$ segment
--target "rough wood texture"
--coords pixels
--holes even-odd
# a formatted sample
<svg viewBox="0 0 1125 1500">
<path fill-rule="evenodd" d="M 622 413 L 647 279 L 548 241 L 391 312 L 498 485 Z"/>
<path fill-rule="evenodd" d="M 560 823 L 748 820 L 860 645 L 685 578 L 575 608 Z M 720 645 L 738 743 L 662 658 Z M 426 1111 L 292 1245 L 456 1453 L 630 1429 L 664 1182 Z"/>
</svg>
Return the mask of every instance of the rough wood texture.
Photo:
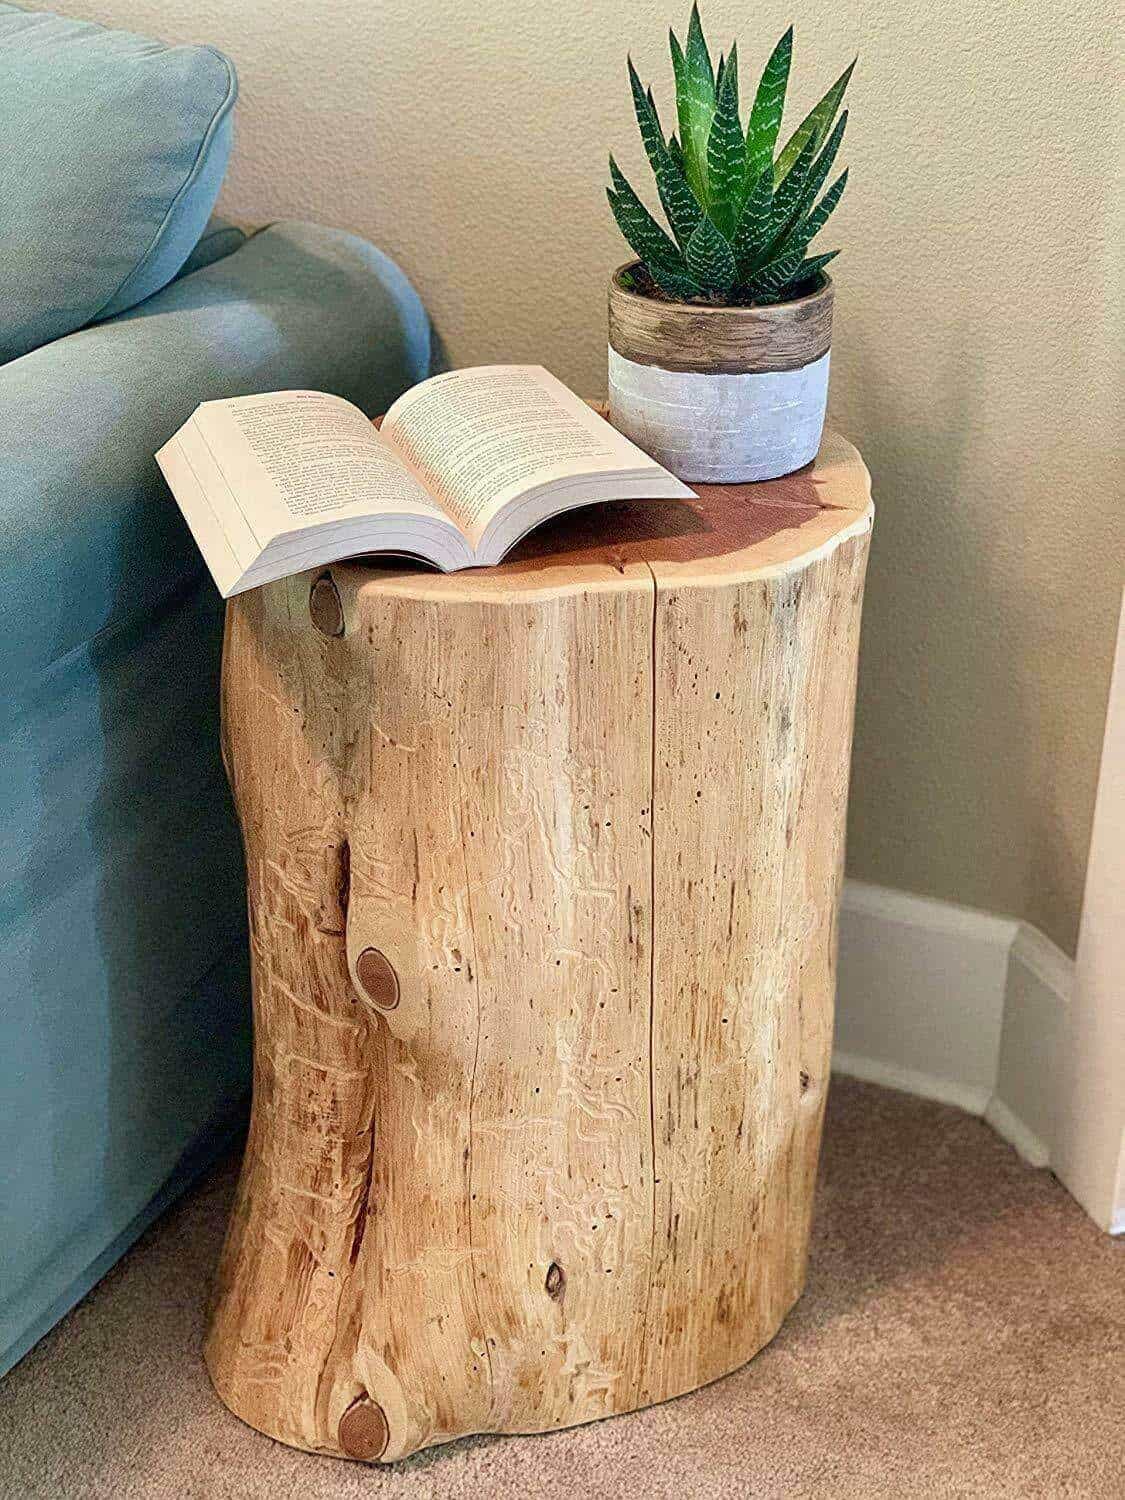
<svg viewBox="0 0 1125 1500">
<path fill-rule="evenodd" d="M 760 373 L 796 369 L 821 357 L 830 349 L 834 292 L 830 277 L 825 274 L 821 288 L 801 298 L 762 307 L 709 306 L 663 300 L 633 292 L 621 284 L 620 276 L 638 263 L 622 265 L 611 279 L 609 293 L 609 342 L 614 351 L 632 361 L 674 371 L 708 373 Z"/>
<path fill-rule="evenodd" d="M 830 436 L 814 468 L 759 487 L 705 490 L 699 503 L 628 505 L 569 516 L 533 535 L 504 567 L 444 577 L 405 566 L 342 565 L 256 590 L 230 601 L 224 670 L 224 750 L 245 837 L 256 1005 L 254 1107 L 243 1172 L 217 1280 L 206 1358 L 218 1393 L 241 1418 L 291 1445 L 383 1462 L 467 1432 L 549 1430 L 669 1398 L 740 1365 L 770 1339 L 801 1290 L 830 1048 L 836 932 L 859 618 L 871 512 L 866 472 L 852 448 Z"/>
</svg>

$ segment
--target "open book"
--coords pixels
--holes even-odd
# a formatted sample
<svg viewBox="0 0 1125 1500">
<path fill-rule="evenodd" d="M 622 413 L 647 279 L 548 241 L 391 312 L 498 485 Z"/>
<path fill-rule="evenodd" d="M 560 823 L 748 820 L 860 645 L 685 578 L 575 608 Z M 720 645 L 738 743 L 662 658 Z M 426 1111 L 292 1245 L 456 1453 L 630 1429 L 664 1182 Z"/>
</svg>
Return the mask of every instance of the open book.
<svg viewBox="0 0 1125 1500">
<path fill-rule="evenodd" d="M 156 457 L 223 596 L 342 558 L 374 551 L 420 558 L 446 571 L 497 562 L 524 534 L 553 515 L 598 501 L 692 497 L 695 493 L 610 426 L 549 372 L 539 366 L 488 366 L 440 374 L 413 387 L 390 407 L 379 431 L 357 407 L 339 397 L 308 391 L 287 391 L 203 403 Z"/>
</svg>

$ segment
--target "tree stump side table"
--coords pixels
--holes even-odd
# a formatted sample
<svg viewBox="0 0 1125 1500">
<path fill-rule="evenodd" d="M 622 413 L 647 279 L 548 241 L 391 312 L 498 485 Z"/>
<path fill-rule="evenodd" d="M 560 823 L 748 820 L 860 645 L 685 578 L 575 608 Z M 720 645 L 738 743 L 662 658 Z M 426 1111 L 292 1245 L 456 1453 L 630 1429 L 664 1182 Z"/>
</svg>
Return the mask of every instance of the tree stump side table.
<svg viewBox="0 0 1125 1500">
<path fill-rule="evenodd" d="M 739 1366 L 771 1339 L 802 1290 L 831 1042 L 836 939 L 861 599 L 872 514 L 867 473 L 853 447 L 830 434 L 811 468 L 761 486 L 701 487 L 700 502 L 617 505 L 564 517 L 530 538 L 501 568 L 443 576 L 411 567 L 350 563 L 264 587 L 230 602 L 223 673 L 224 753 L 242 824 L 248 872 L 255 1015 L 254 1101 L 245 1161 L 217 1280 L 205 1358 L 218 1394 L 245 1421 L 289 1445 L 384 1462 L 466 1433 L 541 1431 L 627 1411 L 686 1392 Z"/>
</svg>

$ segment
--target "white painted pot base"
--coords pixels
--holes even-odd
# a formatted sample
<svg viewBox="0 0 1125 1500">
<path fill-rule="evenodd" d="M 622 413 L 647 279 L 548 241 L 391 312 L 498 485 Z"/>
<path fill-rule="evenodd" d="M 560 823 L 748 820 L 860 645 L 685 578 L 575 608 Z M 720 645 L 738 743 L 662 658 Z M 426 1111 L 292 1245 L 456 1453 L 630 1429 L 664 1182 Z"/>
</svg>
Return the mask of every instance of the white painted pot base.
<svg viewBox="0 0 1125 1500">
<path fill-rule="evenodd" d="M 794 370 L 759 373 L 723 374 L 673 371 L 628 359 L 609 346 L 609 415 L 613 425 L 670 471 L 687 482 L 729 483 L 764 480 L 785 475 L 813 460 L 819 447 L 826 411 L 830 353 Z"/>
</svg>

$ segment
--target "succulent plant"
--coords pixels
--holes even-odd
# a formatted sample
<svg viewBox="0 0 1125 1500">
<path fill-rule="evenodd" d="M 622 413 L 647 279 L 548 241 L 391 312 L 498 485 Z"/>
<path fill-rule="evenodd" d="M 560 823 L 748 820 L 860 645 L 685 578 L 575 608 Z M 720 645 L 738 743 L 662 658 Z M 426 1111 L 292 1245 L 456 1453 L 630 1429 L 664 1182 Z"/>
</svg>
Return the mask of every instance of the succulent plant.
<svg viewBox="0 0 1125 1500">
<path fill-rule="evenodd" d="M 848 178 L 846 168 L 817 201 L 840 147 L 848 112 L 836 118 L 855 63 L 850 64 L 777 152 L 792 52 L 793 28 L 787 29 L 766 63 L 744 129 L 740 115 L 737 44 L 713 67 L 697 9 L 693 5 L 685 46 L 669 31 L 676 92 L 678 132 L 665 137 L 651 90 L 643 85 L 630 58 L 628 68 L 637 121 L 671 235 L 653 218 L 610 155 L 609 201 L 620 230 L 642 264 L 633 285 L 674 299 L 755 306 L 792 298 L 813 283 L 837 251 L 807 256 L 806 251 L 837 205 Z"/>
</svg>

